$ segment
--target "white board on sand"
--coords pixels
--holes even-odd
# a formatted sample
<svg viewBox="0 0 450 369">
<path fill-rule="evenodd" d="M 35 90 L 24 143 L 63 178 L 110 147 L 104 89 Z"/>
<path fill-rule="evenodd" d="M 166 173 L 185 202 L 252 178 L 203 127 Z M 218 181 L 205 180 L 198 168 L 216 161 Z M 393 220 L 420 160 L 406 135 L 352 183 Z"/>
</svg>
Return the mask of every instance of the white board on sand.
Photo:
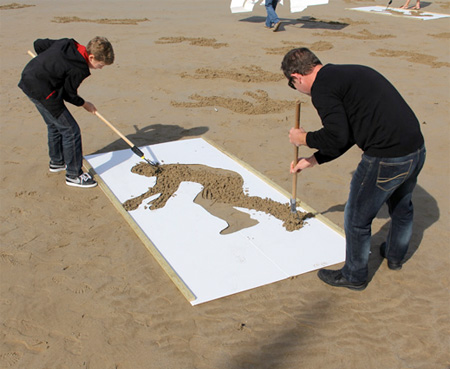
<svg viewBox="0 0 450 369">
<path fill-rule="evenodd" d="M 278 281 L 307 272 L 344 261 L 345 257 L 345 242 L 337 227 L 319 217 L 307 219 L 305 227 L 289 233 L 282 225 L 281 221 L 270 215 L 250 209 L 241 209 L 260 222 L 255 225 L 224 236 L 218 233 L 227 226 L 225 221 L 214 216 L 192 201 L 202 189 L 201 184 L 183 181 L 175 194 L 163 208 L 152 210 L 146 205 L 150 199 L 145 200 L 137 209 L 127 213 L 121 206 L 124 201 L 142 194 L 155 185 L 155 179 L 132 173 L 131 168 L 141 160 L 130 149 L 93 155 L 85 157 L 89 167 L 93 168 L 104 191 L 113 195 L 117 200 L 116 207 L 136 224 L 142 239 L 149 238 L 147 246 L 176 284 L 193 305 L 198 304 Z M 283 203 L 289 203 L 289 196 L 255 172 L 203 139 L 197 138 L 142 147 L 146 158 L 168 164 L 202 164 L 210 167 L 230 170 L 238 173 L 243 177 L 245 194 L 267 198 Z"/>
<path fill-rule="evenodd" d="M 323 5 L 328 4 L 328 0 L 290 0 L 290 13 L 301 12 L 309 6 L 319 5 Z M 261 0 L 231 0 L 230 8 L 232 13 L 252 12 L 254 6 Z M 265 1 L 263 0 L 260 3 L 261 6 L 265 6 Z M 283 0 L 280 0 L 278 4 L 283 6 Z"/>
<path fill-rule="evenodd" d="M 349 10 L 353 10 L 377 14 L 387 15 L 400 17 L 413 18 L 423 20 L 430 20 L 442 18 L 450 17 L 450 15 L 446 14 L 433 13 L 427 12 L 420 10 L 407 9 L 393 8 L 387 8 L 383 6 L 366 6 L 368 7 L 349 8 Z"/>
</svg>

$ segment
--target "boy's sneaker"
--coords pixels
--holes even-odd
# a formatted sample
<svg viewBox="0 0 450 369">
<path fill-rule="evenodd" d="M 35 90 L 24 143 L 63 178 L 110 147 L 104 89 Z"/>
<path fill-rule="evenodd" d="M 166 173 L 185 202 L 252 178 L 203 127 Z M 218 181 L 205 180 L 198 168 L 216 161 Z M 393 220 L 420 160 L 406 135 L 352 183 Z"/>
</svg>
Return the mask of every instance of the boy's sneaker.
<svg viewBox="0 0 450 369">
<path fill-rule="evenodd" d="M 66 165 L 64 164 L 54 164 L 50 163 L 49 166 L 49 171 L 54 173 L 66 170 Z"/>
<path fill-rule="evenodd" d="M 70 186 L 78 187 L 89 188 L 97 186 L 97 182 L 87 173 L 83 173 L 83 174 L 77 177 L 71 177 L 66 175 L 66 184 Z"/>
</svg>

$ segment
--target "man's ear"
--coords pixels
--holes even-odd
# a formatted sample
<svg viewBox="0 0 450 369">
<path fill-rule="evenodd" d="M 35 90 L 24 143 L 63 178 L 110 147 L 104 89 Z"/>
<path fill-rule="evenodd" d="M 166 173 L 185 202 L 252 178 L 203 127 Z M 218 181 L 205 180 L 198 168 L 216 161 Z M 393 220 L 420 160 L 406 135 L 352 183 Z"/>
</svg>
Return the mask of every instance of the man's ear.
<svg viewBox="0 0 450 369">
<path fill-rule="evenodd" d="M 299 83 L 303 83 L 302 82 L 304 76 L 298 73 L 292 73 L 291 76 L 292 77 L 296 79 Z"/>
</svg>

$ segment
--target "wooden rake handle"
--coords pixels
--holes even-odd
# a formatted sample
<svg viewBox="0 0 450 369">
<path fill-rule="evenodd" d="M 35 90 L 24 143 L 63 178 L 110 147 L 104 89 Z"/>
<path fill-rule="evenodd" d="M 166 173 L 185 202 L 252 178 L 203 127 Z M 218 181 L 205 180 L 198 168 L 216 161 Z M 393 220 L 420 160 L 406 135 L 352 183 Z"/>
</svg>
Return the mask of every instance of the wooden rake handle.
<svg viewBox="0 0 450 369">
<path fill-rule="evenodd" d="M 297 100 L 296 105 L 295 123 L 295 127 L 297 130 L 300 126 L 300 114 L 301 102 Z M 292 193 L 292 197 L 293 201 L 296 201 L 297 185 L 297 173 L 293 173 Z M 298 159 L 298 153 L 299 149 L 298 146 L 294 146 L 294 162 L 297 163 Z"/>
<path fill-rule="evenodd" d="M 131 147 L 134 147 L 134 144 L 124 135 L 118 130 L 107 120 L 97 111 L 96 110 L 95 115 L 99 118 L 107 125 L 117 134 Z"/>
</svg>

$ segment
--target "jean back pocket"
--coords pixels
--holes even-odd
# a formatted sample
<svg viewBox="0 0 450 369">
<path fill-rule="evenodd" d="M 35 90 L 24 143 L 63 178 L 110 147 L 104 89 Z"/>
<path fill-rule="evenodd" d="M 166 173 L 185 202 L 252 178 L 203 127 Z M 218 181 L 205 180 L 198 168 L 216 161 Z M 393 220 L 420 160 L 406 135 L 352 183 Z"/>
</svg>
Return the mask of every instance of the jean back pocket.
<svg viewBox="0 0 450 369">
<path fill-rule="evenodd" d="M 377 187 L 384 191 L 390 191 L 394 190 L 400 186 L 407 178 L 411 169 L 412 164 L 414 160 L 407 160 L 409 161 L 397 163 L 380 162 L 378 170 L 377 183 L 376 182 Z"/>
</svg>

